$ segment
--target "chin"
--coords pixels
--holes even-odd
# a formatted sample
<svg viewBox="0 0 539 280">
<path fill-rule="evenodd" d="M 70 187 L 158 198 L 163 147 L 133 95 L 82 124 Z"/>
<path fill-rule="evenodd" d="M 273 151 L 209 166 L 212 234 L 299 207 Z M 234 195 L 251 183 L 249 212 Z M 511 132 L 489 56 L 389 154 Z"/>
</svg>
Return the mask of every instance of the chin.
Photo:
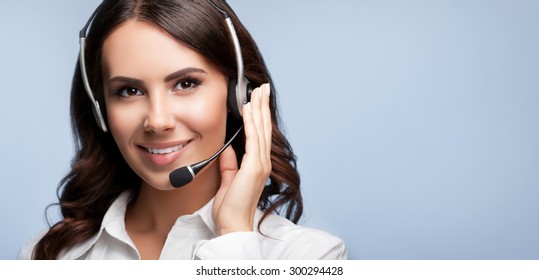
<svg viewBox="0 0 539 280">
<path fill-rule="evenodd" d="M 174 190 L 169 180 L 168 176 L 167 175 L 166 178 L 153 178 L 148 180 L 144 178 L 143 179 L 142 186 L 145 187 L 149 187 L 155 189 L 155 190 L 164 191 Z M 165 176 L 158 176 L 161 177 L 165 177 Z"/>
<path fill-rule="evenodd" d="M 173 185 L 170 185 L 170 182 L 169 184 L 165 186 L 164 185 L 156 186 L 152 185 L 150 186 L 157 190 L 162 191 L 169 191 L 174 190 L 176 189 L 171 186 Z"/>
</svg>

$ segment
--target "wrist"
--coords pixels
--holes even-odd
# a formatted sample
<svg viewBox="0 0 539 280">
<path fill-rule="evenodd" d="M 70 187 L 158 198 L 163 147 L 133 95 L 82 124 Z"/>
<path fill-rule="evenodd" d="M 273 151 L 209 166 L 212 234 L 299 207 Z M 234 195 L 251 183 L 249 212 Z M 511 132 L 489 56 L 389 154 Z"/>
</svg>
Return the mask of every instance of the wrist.
<svg viewBox="0 0 539 280">
<path fill-rule="evenodd" d="M 216 233 L 219 237 L 220 236 L 231 233 L 238 232 L 251 232 L 253 231 L 252 227 L 248 226 L 237 226 L 233 227 L 229 227 L 217 228 Z"/>
</svg>

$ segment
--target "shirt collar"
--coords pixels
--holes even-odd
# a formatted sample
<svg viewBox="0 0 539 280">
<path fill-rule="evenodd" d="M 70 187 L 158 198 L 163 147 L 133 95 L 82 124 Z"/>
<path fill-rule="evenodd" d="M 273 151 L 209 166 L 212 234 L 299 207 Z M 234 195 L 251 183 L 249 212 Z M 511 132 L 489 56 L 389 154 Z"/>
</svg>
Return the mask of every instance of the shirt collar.
<svg viewBox="0 0 539 280">
<path fill-rule="evenodd" d="M 216 232 L 216 228 L 212 217 L 212 213 L 214 198 L 211 199 L 211 200 L 206 203 L 203 207 L 193 213 L 193 215 L 198 216 L 200 217 L 209 230 L 211 230 L 214 235 L 217 236 Z"/>
<path fill-rule="evenodd" d="M 69 248 L 62 253 L 60 257 L 62 259 L 78 259 L 88 251 L 97 241 L 106 228 L 108 232 L 117 238 L 116 234 L 113 233 L 122 233 L 122 228 L 125 233 L 124 238 L 119 238 L 123 241 L 129 241 L 126 243 L 131 243 L 126 231 L 125 230 L 125 224 L 124 219 L 127 206 L 131 198 L 131 191 L 125 191 L 116 198 L 107 211 L 104 216 L 99 230 L 93 237 L 70 248 Z"/>
<path fill-rule="evenodd" d="M 61 257 L 63 259 L 77 259 L 86 253 L 99 239 L 103 231 L 107 231 L 113 237 L 129 245 L 133 248 L 136 248 L 127 233 L 125 226 L 125 217 L 127 206 L 131 200 L 132 196 L 131 191 L 123 191 L 115 200 L 108 209 L 103 218 L 100 229 L 95 235 L 88 240 L 74 246 L 63 253 Z M 177 221 L 187 216 L 194 217 L 199 217 L 207 228 L 209 230 L 216 236 L 216 228 L 212 216 L 213 198 L 201 208 L 190 215 L 182 216 L 177 219 Z"/>
</svg>

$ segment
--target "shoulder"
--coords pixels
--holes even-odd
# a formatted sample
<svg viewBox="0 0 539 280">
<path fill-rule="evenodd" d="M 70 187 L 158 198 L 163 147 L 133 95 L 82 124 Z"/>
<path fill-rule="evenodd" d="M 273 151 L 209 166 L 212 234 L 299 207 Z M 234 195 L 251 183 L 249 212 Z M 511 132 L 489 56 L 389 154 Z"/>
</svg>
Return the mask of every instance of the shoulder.
<svg viewBox="0 0 539 280">
<path fill-rule="evenodd" d="M 283 259 L 346 259 L 348 255 L 343 240 L 336 236 L 323 230 L 297 225 L 285 218 L 275 214 L 269 214 L 263 221 L 260 227 L 260 236 L 265 247 L 264 251 L 274 255 L 270 258 Z"/>
<path fill-rule="evenodd" d="M 57 259 L 76 259 L 85 258 L 99 240 L 108 245 L 113 244 L 117 246 L 103 246 L 104 248 L 109 247 L 116 250 L 118 246 L 121 247 L 120 242 L 114 242 L 117 240 L 128 240 L 128 237 L 121 239 L 117 238 L 107 239 L 107 236 L 101 238 L 106 228 L 115 234 L 121 234 L 125 228 L 123 223 L 125 214 L 125 208 L 131 197 L 130 191 L 126 191 L 119 195 L 109 208 L 102 219 L 101 226 L 98 231 L 94 233 L 91 237 L 72 246 L 62 250 L 57 257 Z M 28 260 L 32 259 L 34 249 L 37 244 L 47 233 L 49 229 L 43 231 L 20 248 L 17 259 Z M 127 236 L 127 232 L 121 236 Z"/>
</svg>

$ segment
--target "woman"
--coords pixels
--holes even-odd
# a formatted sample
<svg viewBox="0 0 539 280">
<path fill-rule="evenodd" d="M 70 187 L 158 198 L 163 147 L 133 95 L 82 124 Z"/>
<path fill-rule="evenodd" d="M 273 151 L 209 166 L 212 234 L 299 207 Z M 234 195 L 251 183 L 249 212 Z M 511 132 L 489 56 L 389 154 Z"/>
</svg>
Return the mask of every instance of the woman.
<svg viewBox="0 0 539 280">
<path fill-rule="evenodd" d="M 268 71 L 254 41 L 225 2 L 203 0 L 183 1 L 105 0 L 89 21 L 90 27 L 86 41 L 82 42 L 80 62 L 74 76 L 71 95 L 72 122 L 77 148 L 71 171 L 60 184 L 60 203 L 63 219 L 48 230 L 36 244 L 24 249 L 21 258 L 48 259 L 339 259 L 348 257 L 343 242 L 328 233 L 295 225 L 302 214 L 302 202 L 294 154 L 279 126 L 275 94 Z M 183 167 L 211 158 L 230 138 L 233 143 L 214 160 L 185 176 Z M 235 32 L 225 21 L 229 16 Z M 250 103 L 239 102 L 250 96 Z M 274 212 L 284 212 L 285 217 L 278 216 Z M 253 90 L 246 90 L 248 82 Z"/>
</svg>

